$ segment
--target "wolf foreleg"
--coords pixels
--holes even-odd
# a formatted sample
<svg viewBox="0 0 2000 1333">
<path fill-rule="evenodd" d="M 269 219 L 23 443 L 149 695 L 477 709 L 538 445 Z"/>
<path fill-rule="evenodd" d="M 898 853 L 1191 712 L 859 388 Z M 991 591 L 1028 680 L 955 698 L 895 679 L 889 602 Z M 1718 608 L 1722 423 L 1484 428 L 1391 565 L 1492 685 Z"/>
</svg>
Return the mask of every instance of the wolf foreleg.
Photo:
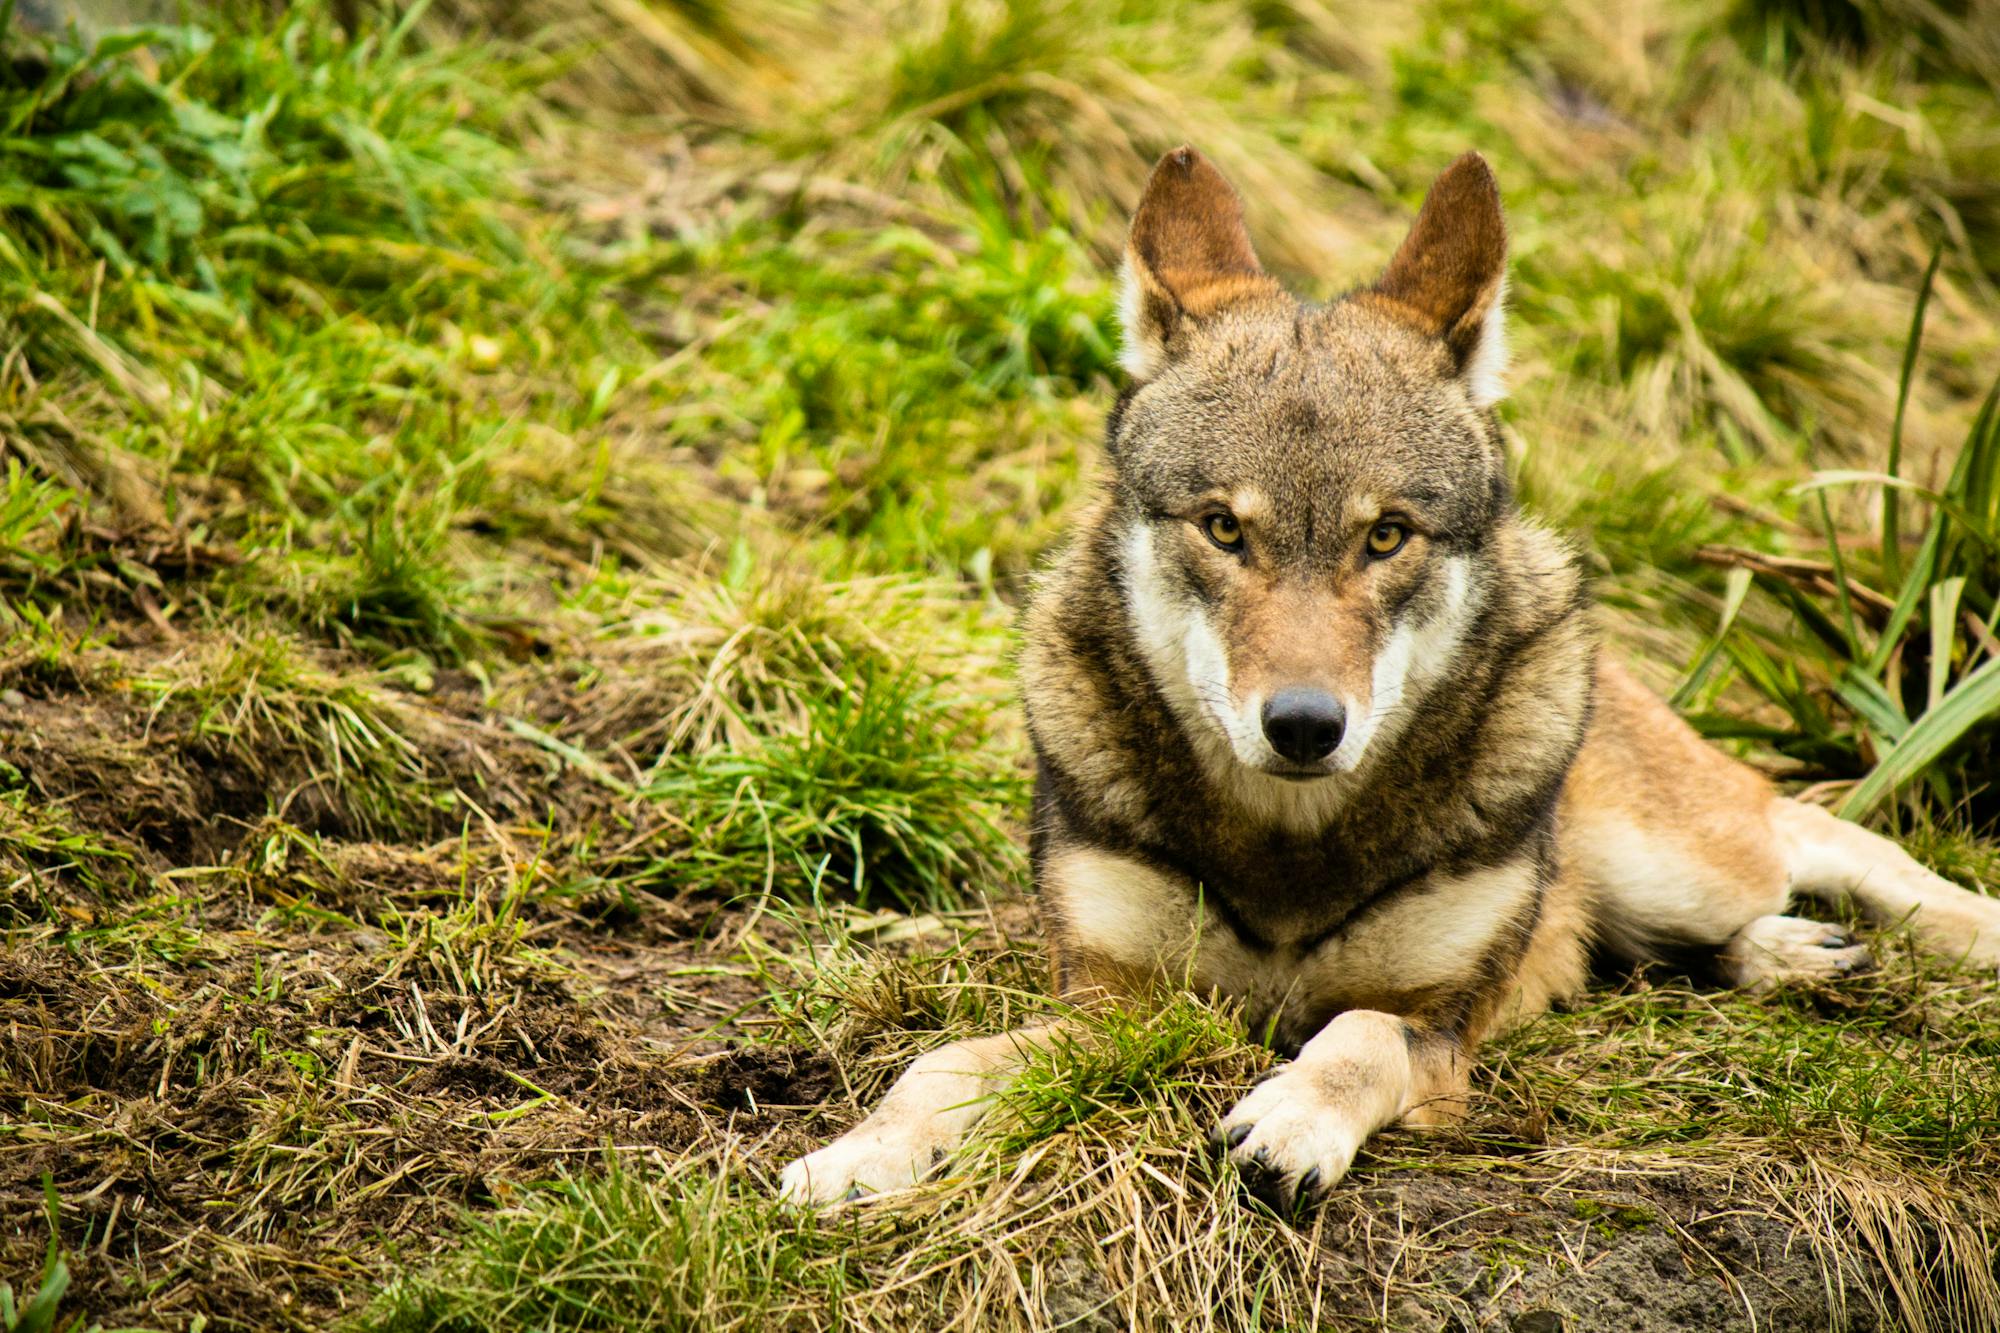
<svg viewBox="0 0 2000 1333">
<path fill-rule="evenodd" d="M 1051 1024 L 953 1043 L 921 1056 L 901 1077 L 870 1116 L 833 1143 L 788 1165 L 781 1175 L 780 1197 L 799 1203 L 828 1203 L 913 1186 L 956 1150 L 1033 1053 L 1048 1041 L 1056 1026 Z"/>
<path fill-rule="evenodd" d="M 1244 1096 L 1225 1118 L 1213 1136 L 1237 1166 L 1249 1191 L 1282 1212 L 1334 1185 L 1345 1174 L 1363 1142 L 1376 1131 L 1402 1118 L 1424 1123 L 1449 1118 L 1461 1104 L 1469 1076 L 1461 1045 L 1455 1038 L 1429 1032 L 1389 1013 L 1354 1009 L 1338 1015 L 1301 1048 L 1300 1055 Z"/>
</svg>

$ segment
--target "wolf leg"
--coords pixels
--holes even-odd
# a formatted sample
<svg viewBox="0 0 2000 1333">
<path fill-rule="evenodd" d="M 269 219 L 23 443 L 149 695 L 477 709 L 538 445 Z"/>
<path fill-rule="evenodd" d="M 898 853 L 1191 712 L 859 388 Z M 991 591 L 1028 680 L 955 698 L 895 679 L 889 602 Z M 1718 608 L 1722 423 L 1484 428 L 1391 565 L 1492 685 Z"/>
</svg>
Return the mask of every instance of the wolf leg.
<svg viewBox="0 0 2000 1333">
<path fill-rule="evenodd" d="M 1237 1166 L 1249 1191 L 1283 1213 L 1341 1180 L 1362 1143 L 1374 1132 L 1400 1119 L 1431 1121 L 1448 1118 L 1463 1105 L 1470 1070 L 1456 1038 L 1423 1030 L 1390 1013 L 1352 1009 L 1337 1016 L 1302 1048 L 1298 1057 L 1254 1088 L 1230 1111 L 1212 1137 Z"/>
<path fill-rule="evenodd" d="M 957 1042 L 932 1051 L 915 1061 L 867 1118 L 832 1144 L 787 1165 L 781 1176 L 780 1197 L 799 1203 L 827 1203 L 912 1186 L 955 1150 L 1028 1058 L 1049 1039 L 1055 1024 Z"/>
<path fill-rule="evenodd" d="M 1599 664 L 1597 714 L 1565 787 L 1558 824 L 1566 867 L 1588 888 L 1597 942 L 1633 961 L 1673 956 L 1688 949 L 1715 949 L 1724 974 L 1750 987 L 1850 970 L 1842 944 L 1816 926 L 1778 915 L 1795 894 L 1835 901 L 1850 897 L 1877 922 L 1908 923 L 1927 950 L 1989 967 L 2000 965 L 2000 901 L 1969 892 L 1923 868 L 1895 843 L 1821 809 L 1778 796 L 1762 776 L 1702 741 L 1672 710 L 1607 659 Z"/>
<path fill-rule="evenodd" d="M 1787 854 L 1791 891 L 1830 901 L 1851 898 L 1873 920 L 1887 924 L 1907 923 L 1917 938 L 1932 953 L 1988 968 L 2000 967 L 2000 900 L 1973 893 L 1927 870 L 1897 844 L 1815 806 L 1778 797 L 1770 804 L 1770 826 Z"/>
</svg>

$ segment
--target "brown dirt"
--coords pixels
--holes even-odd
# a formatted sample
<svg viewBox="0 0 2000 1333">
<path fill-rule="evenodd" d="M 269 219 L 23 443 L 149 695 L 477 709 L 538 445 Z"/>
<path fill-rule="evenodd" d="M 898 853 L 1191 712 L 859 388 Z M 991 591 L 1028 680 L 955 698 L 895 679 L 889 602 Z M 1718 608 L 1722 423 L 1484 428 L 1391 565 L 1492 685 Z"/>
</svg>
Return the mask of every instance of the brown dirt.
<svg viewBox="0 0 2000 1333">
<path fill-rule="evenodd" d="M 833 1088 L 825 1058 L 748 1041 L 733 1020 L 761 991 L 726 955 L 741 918 L 728 907 L 571 887 L 603 843 L 632 847 L 650 834 L 481 711 L 478 691 L 443 680 L 429 697 L 402 699 L 428 787 L 471 797 L 470 805 L 436 808 L 389 842 L 294 750 L 218 744 L 128 686 L 170 651 L 141 632 L 56 670 L 12 665 L 0 675 L 0 794 L 96 844 L 94 854 L 0 840 L 0 1078 L 0 1276 L 32 1290 L 49 1238 L 43 1179 L 54 1185 L 74 1281 L 63 1311 L 114 1326 L 318 1329 L 368 1290 L 388 1255 L 415 1260 L 450 1240 L 464 1208 L 493 1205 L 523 1183 L 593 1166 L 607 1153 L 673 1156 L 723 1135 L 797 1146 L 799 1113 Z M 269 817 L 274 792 L 297 792 L 281 822 Z"/>
<path fill-rule="evenodd" d="M 1684 1171 L 1625 1172 L 1529 1170 L 1468 1175 L 1404 1170 L 1366 1173 L 1330 1204 L 1321 1225 L 1337 1309 L 1357 1321 L 1385 1317 L 1395 1327 L 1434 1329 L 1507 1329 L 1538 1333 L 1614 1329 L 1645 1333 L 1679 1330 L 1873 1330 L 1879 1327 L 1863 1278 L 1879 1283 L 1880 1272 L 1843 1270 L 1815 1251 L 1805 1233 L 1708 1178 Z"/>
<path fill-rule="evenodd" d="M 1823 1265 L 1804 1233 L 1683 1171 L 1635 1173 L 1534 1167 L 1470 1174 L 1364 1167 L 1306 1223 L 1319 1245 L 1324 1316 L 1329 1326 L 1464 1333 L 1487 1330 L 1533 1333 L 1684 1333 L 1688 1330 L 1869 1333 L 1883 1326 L 1869 1301 L 1869 1287 L 1879 1290 L 1880 1270 Z M 1052 1323 L 1104 1333 L 1122 1326 L 1107 1313 L 1111 1290 L 1087 1257 L 1069 1256 L 1057 1264 L 1047 1308 Z"/>
<path fill-rule="evenodd" d="M 0 1138 L 0 1271 L 24 1277 L 37 1269 L 47 1235 L 39 1183 L 47 1172 L 61 1199 L 63 1241 L 77 1254 L 75 1310 L 113 1325 L 177 1326 L 199 1312 L 216 1328 L 316 1327 L 358 1293 L 352 1279 L 392 1242 L 402 1255 L 420 1254 L 450 1236 L 460 1210 L 503 1200 L 514 1185 L 589 1166 L 607 1152 L 674 1155 L 721 1135 L 801 1141 L 789 1124 L 832 1091 L 831 1066 L 814 1053 L 715 1039 L 708 1018 L 659 999 L 652 977 L 714 962 L 705 944 L 630 949 L 613 989 L 600 984 L 611 973 L 521 974 L 495 989 L 454 994 L 438 978 L 381 980 L 382 955 L 362 940 L 261 932 L 256 955 L 183 969 L 136 960 L 130 969 L 83 970 L 59 947 L 14 948 L 0 963 L 0 1001 L 13 1051 L 0 1064 L 0 1112 L 16 1129 Z M 291 979 L 277 1000 L 254 1002 L 258 969 Z M 552 932 L 545 947 L 589 950 L 597 936 Z M 292 1062 L 313 1057 L 321 1074 L 311 1079 Z"/>
</svg>

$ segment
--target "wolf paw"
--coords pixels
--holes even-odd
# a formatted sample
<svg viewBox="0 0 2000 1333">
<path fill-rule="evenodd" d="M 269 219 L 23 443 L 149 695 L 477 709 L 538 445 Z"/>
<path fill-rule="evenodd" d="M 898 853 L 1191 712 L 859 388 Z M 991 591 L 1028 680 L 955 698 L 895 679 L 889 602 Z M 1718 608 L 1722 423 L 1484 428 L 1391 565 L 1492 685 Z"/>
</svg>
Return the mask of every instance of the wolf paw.
<svg viewBox="0 0 2000 1333">
<path fill-rule="evenodd" d="M 1210 1140 L 1237 1168 L 1245 1190 L 1283 1216 L 1310 1206 L 1345 1175 L 1366 1135 L 1354 1108 L 1345 1104 L 1319 1072 L 1294 1064 L 1269 1077 L 1241 1099 L 1213 1133 Z"/>
<path fill-rule="evenodd" d="M 1858 973 L 1872 965 L 1872 956 L 1867 947 L 1857 944 L 1845 928 L 1811 920 L 1778 915 L 1757 918 L 1731 938 L 1718 955 L 1721 971 L 1732 984 L 1759 993 L 1779 986 L 1831 979 Z"/>
<path fill-rule="evenodd" d="M 850 1133 L 826 1147 L 790 1163 L 781 1173 L 779 1197 L 791 1203 L 818 1205 L 846 1202 L 870 1194 L 909 1188 L 924 1179 L 942 1157 L 942 1151 L 920 1138 L 896 1134 Z"/>
</svg>

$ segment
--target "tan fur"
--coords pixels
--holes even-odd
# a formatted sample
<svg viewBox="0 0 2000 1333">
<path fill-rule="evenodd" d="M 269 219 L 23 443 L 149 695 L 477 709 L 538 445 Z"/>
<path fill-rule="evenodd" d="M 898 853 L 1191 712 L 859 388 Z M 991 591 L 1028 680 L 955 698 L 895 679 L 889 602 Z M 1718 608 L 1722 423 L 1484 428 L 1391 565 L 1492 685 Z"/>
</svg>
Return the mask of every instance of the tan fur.
<svg viewBox="0 0 2000 1333">
<path fill-rule="evenodd" d="M 1247 1094 L 1225 1117 L 1217 1136 L 1254 1176 L 1281 1175 L 1287 1198 L 1295 1189 L 1308 1193 L 1343 1176 L 1363 1142 L 1377 1130 L 1401 1120 L 1423 1125 L 1453 1120 L 1461 1113 L 1470 1069 L 1457 1049 L 1438 1042 L 1410 1042 L 1405 1021 L 1389 1013 L 1356 1008 L 1337 1015 L 1302 1049 L 1295 1060 Z"/>
<path fill-rule="evenodd" d="M 1058 1031 L 1052 1024 L 953 1043 L 926 1054 L 911 1065 L 870 1116 L 830 1146 L 789 1164 L 780 1177 L 782 1194 L 790 1199 L 831 1202 L 865 1191 L 882 1192 L 909 1186 L 923 1178 L 949 1154 L 990 1107 L 991 1100 L 1010 1083 L 1026 1057 Z"/>
<path fill-rule="evenodd" d="M 1682 720 L 1608 658 L 1597 667 L 1597 714 L 1565 787 L 1560 820 L 1567 863 L 1599 896 L 1600 941 L 1629 958 L 1649 957 L 1662 923 L 1671 923 L 1671 942 L 1720 946 L 1752 919 L 1781 911 L 1787 895 L 1787 859 L 1763 815 L 1773 795 L 1764 778 L 1701 741 Z"/>
<path fill-rule="evenodd" d="M 1373 699 L 1371 672 L 1382 632 L 1371 589 L 1363 587 L 1321 588 L 1286 583 L 1270 577 L 1253 577 L 1229 607 L 1226 632 L 1232 692 L 1237 705 L 1266 698 L 1283 689 L 1302 686 L 1327 689 L 1353 710 L 1365 710 Z"/>
<path fill-rule="evenodd" d="M 1084 996 L 1097 992 L 1126 995 L 1139 993 L 1151 978 L 1193 978 L 1204 933 L 1211 939 L 1210 955 L 1199 968 L 1204 976 L 1225 965 L 1214 957 L 1214 940 L 1228 940 L 1228 931 L 1189 892 L 1186 882 L 1158 869 L 1102 849 L 1078 847 L 1060 853 L 1042 870 L 1037 898 L 1044 926 L 1056 948 L 1072 951 L 1055 966 L 1065 996 Z"/>
<path fill-rule="evenodd" d="M 1985 969 L 2000 968 L 2000 900 L 1974 895 L 1920 865 L 1900 846 L 1818 808 L 1776 797 L 1765 808 L 1770 830 L 1785 853 L 1792 892 L 1832 901 L 1850 898 L 1876 923 L 1908 926 L 1920 942 L 1936 954 Z"/>
<path fill-rule="evenodd" d="M 1534 889 L 1532 869 L 1519 863 L 1481 869 L 1399 900 L 1354 929 L 1310 947 L 1262 951 L 1246 946 L 1213 910 L 1202 903 L 1194 885 L 1136 861 L 1100 850 L 1066 850 L 1044 867 L 1039 884 L 1045 917 L 1063 938 L 1083 942 L 1085 950 L 1065 990 L 1130 992 L 1132 977 L 1164 980 L 1241 1004 L 1251 1028 L 1296 1033 L 1292 1044 L 1301 1044 L 1337 1011 L 1354 1008 L 1392 1008 L 1401 1014 L 1422 1016 L 1430 996 L 1447 991 L 1462 973 L 1464 952 L 1523 909 Z M 1435 903 L 1443 899 L 1454 904 L 1449 918 L 1440 920 Z M 1542 987 L 1541 972 L 1556 975 L 1552 963 L 1538 969 L 1533 982 Z"/>
<path fill-rule="evenodd" d="M 1719 949 L 1740 985 L 1840 973 L 1860 961 L 1840 935 L 1779 915 L 1794 895 L 1854 901 L 1876 922 L 1907 925 L 1934 952 L 1989 967 L 2000 966 L 2000 901 L 1974 895 L 1924 868 L 1893 842 L 1812 806 L 1779 796 L 1764 777 L 1707 745 L 1663 703 L 1608 659 L 1599 664 L 1598 712 L 1564 789 L 1561 828 L 1565 860 L 1595 898 L 1598 939 L 1628 957 L 1645 959 L 1663 946 L 1707 946 Z M 1804 952 L 1807 940 L 1838 955 L 1831 960 Z"/>
<path fill-rule="evenodd" d="M 1483 1036 L 1502 1032 L 1542 1014 L 1552 1003 L 1577 996 L 1587 979 L 1594 933 L 1592 896 L 1571 865 L 1565 863 L 1557 880 L 1550 886 L 1535 933 L 1513 973 L 1509 987 L 1488 999 L 1491 1007 L 1478 1016 L 1474 1027 Z"/>
<path fill-rule="evenodd" d="M 1076 998 L 1184 987 L 1227 999 L 1296 1058 L 1242 1098 L 1217 1131 L 1250 1188 L 1281 1207 L 1336 1182 L 1369 1134 L 1389 1123 L 1439 1124 L 1462 1111 L 1477 1043 L 1581 988 L 1593 946 L 1630 959 L 1703 956 L 1731 983 L 1756 989 L 1840 976 L 1868 958 L 1839 928 L 1782 915 L 1793 894 L 1850 899 L 1949 957 L 2000 966 L 2000 905 L 1932 875 L 1892 842 L 1775 793 L 1763 777 L 1712 748 L 1595 646 L 1579 566 L 1566 545 L 1513 509 L 1495 420 L 1506 232 L 1490 170 L 1471 154 L 1443 173 L 1380 283 L 1326 308 L 1294 303 L 1258 267 L 1234 192 L 1200 155 L 1181 148 L 1162 161 L 1135 218 L 1128 257 L 1127 362 L 1140 382 L 1113 414 L 1110 476 L 1026 613 L 1020 675 L 1040 772 L 1032 837 L 1039 904 L 1059 991 Z M 822 1201 L 917 1180 L 958 1142 L 1047 1028 L 959 1044 L 921 1059 L 861 1126 L 785 1172 L 786 1197 Z M 1347 707 L 1346 732 L 1316 771 L 1284 766 L 1258 735 L 1257 703 L 1294 685 L 1328 690 Z M 1388 514 L 1412 531 L 1393 557 L 1370 560 L 1359 540 Z M 1243 527 L 1242 549 L 1220 550 L 1200 525 L 1220 505 Z"/>
<path fill-rule="evenodd" d="M 1155 170 L 1134 215 L 1127 246 L 1145 278 L 1191 317 L 1206 316 L 1248 294 L 1274 294 L 1277 286 L 1265 276 L 1244 227 L 1242 204 L 1232 187 L 1206 159 L 1185 146 L 1167 155 Z"/>
<path fill-rule="evenodd" d="M 1281 298 L 1281 288 L 1264 273 L 1249 240 L 1239 197 L 1211 163 L 1185 146 L 1167 155 L 1154 171 L 1134 216 L 1127 247 L 1124 301 L 1128 338 L 1127 367 L 1139 375 L 1158 362 L 1184 325 L 1209 318 L 1232 306 Z"/>
<path fill-rule="evenodd" d="M 1855 944 L 1844 928 L 1822 922 L 1775 914 L 1756 918 L 1733 935 L 1717 953 L 1717 968 L 1731 984 L 1757 993 L 1785 985 L 1833 979 L 1865 967 L 1871 961 L 1867 947 Z"/>
</svg>

